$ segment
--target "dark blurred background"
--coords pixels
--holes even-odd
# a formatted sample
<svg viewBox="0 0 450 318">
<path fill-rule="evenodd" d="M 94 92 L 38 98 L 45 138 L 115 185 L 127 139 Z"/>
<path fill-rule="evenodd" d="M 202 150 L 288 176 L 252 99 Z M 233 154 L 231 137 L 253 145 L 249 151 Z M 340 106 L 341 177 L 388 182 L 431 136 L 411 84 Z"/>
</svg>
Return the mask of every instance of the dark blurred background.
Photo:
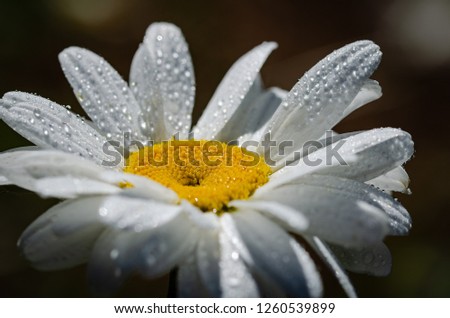
<svg viewBox="0 0 450 318">
<path fill-rule="evenodd" d="M 339 124 L 336 130 L 341 132 L 380 127 L 399 127 L 411 133 L 416 144 L 416 155 L 405 167 L 410 174 L 412 195 L 397 195 L 413 217 L 413 229 L 408 237 L 387 238 L 387 243 L 393 255 L 393 270 L 388 277 L 378 278 L 362 275 L 350 275 L 361 297 L 450 297 L 450 239 L 449 188 L 446 183 L 450 181 L 450 152 L 447 129 L 449 125 L 450 105 L 450 0 L 349 1 L 284 1 L 256 0 L 252 1 L 96 0 L 0 0 L 0 95 L 11 90 L 34 92 L 65 105 L 70 104 L 75 112 L 82 112 L 59 66 L 56 55 L 66 47 L 74 45 L 88 48 L 105 57 L 127 80 L 131 61 L 149 23 L 166 20 L 181 27 L 190 47 L 196 74 L 197 90 L 194 120 L 198 118 L 225 72 L 237 58 L 262 41 L 271 40 L 278 42 L 279 48 L 271 55 L 262 72 L 266 85 L 290 89 L 301 75 L 328 53 L 354 40 L 371 39 L 380 45 L 384 54 L 382 64 L 373 77 L 382 84 L 384 94 L 381 99 L 356 112 Z M 60 272 L 39 272 L 29 267 L 16 248 L 16 241 L 26 226 L 57 201 L 41 199 L 34 194 L 12 186 L 0 187 L 0 297 L 71 297 L 88 296 L 84 266 Z M 165 296 L 167 291 L 167 277 L 149 282 L 137 277 L 125 285 L 118 296 Z M 29 143 L 0 121 L 0 151 Z M 327 296 L 344 296 L 337 284 L 323 266 L 319 265 L 324 276 Z"/>
</svg>

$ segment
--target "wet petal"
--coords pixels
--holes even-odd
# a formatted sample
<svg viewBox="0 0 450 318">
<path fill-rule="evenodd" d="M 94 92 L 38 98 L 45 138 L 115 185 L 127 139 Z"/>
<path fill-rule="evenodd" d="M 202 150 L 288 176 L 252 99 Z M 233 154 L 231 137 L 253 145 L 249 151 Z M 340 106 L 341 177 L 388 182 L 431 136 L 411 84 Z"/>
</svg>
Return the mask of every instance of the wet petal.
<svg viewBox="0 0 450 318">
<path fill-rule="evenodd" d="M 99 295 L 107 295 L 114 291 L 131 273 L 138 272 L 147 277 L 152 278 L 157 277 L 166 273 L 179 264 L 192 252 L 195 246 L 197 237 L 195 232 L 184 214 L 180 213 L 162 222 L 156 227 L 143 230 L 134 228 L 127 230 L 112 229 L 103 233 L 95 245 L 89 262 L 88 275 L 92 289 Z"/>
<path fill-rule="evenodd" d="M 117 184 L 112 184 L 108 182 L 101 177 L 102 173 L 107 171 L 92 162 L 84 159 L 77 156 L 57 151 L 47 150 L 19 150 L 12 152 L 0 153 L 0 174 L 4 175 L 9 182 L 21 187 L 35 192 L 44 197 L 73 198 L 83 195 L 108 194 L 116 193 L 122 190 Z"/>
<path fill-rule="evenodd" d="M 378 276 L 386 276 L 391 272 L 392 261 L 390 252 L 384 243 L 379 243 L 371 246 L 360 248 L 349 249 L 334 245 L 329 246 L 339 260 L 343 267 L 352 272 L 363 273 Z"/>
<path fill-rule="evenodd" d="M 204 286 L 197 270 L 197 261 L 194 255 L 190 255 L 181 263 L 178 269 L 177 278 L 177 290 L 178 292 L 177 297 L 188 298 L 188 297 L 195 298 L 205 297 L 209 297 L 208 293 Z"/>
<path fill-rule="evenodd" d="M 299 195 L 303 191 L 308 191 L 320 193 L 324 193 L 324 197 L 330 196 L 343 197 L 348 200 L 357 201 L 363 201 L 383 211 L 389 219 L 389 234 L 394 235 L 406 235 L 411 227 L 411 217 L 405 208 L 391 196 L 371 186 L 361 182 L 353 180 L 333 176 L 319 175 L 307 175 L 302 178 L 300 178 L 288 185 L 288 187 L 297 188 L 301 188 L 298 191 Z M 264 198 L 264 194 L 256 194 L 256 198 Z M 294 188 L 292 194 L 296 193 Z"/>
<path fill-rule="evenodd" d="M 414 151 L 413 143 L 410 135 L 402 130 L 390 128 L 381 128 L 367 131 L 344 138 L 326 147 L 322 148 L 299 160 L 289 164 L 275 173 L 271 181 L 260 189 L 266 191 L 279 185 L 289 183 L 303 176 L 311 173 L 338 176 L 365 182 L 383 174 L 406 162 L 412 155 Z"/>
<path fill-rule="evenodd" d="M 289 230 L 295 230 L 296 232 L 300 232 L 306 230 L 309 224 L 307 218 L 297 211 L 288 206 L 286 206 L 279 202 L 271 201 L 265 201 L 261 198 L 256 200 L 249 200 L 241 201 L 237 200 L 229 202 L 229 206 L 235 207 L 241 210 L 252 210 L 257 211 L 265 215 L 279 224 Z"/>
<path fill-rule="evenodd" d="M 88 258 L 95 241 L 103 230 L 104 226 L 100 223 L 96 212 L 105 198 L 100 196 L 65 201 L 51 208 L 36 220 L 24 231 L 18 243 L 21 250 L 26 259 L 36 268 L 43 270 L 54 270 L 72 267 L 86 262 Z"/>
<path fill-rule="evenodd" d="M 288 206 L 298 211 L 308 219 L 309 225 L 307 229 L 296 233 L 314 235 L 326 240 L 332 242 L 346 246 L 365 246 L 381 241 L 388 232 L 389 219 L 381 209 L 355 198 L 350 199 L 344 196 L 340 193 L 335 193 L 321 190 L 316 187 L 310 187 L 303 184 L 288 184 L 274 189 L 262 195 L 256 194 L 254 199 L 262 199 L 268 201 L 275 201 Z"/>
<path fill-rule="evenodd" d="M 231 237 L 223 232 L 219 233 L 220 251 L 220 260 L 219 264 L 220 272 L 220 281 L 222 293 L 222 297 L 232 298 L 255 297 L 260 297 L 258 287 L 248 268 L 242 259 L 241 250 L 236 247 L 235 237 Z"/>
<path fill-rule="evenodd" d="M 221 267 L 219 267 L 221 255 L 221 245 L 219 241 L 219 231 L 203 231 L 201 234 L 196 251 L 197 265 L 197 271 L 203 284 L 207 290 L 210 297 L 222 297 Z M 226 290 L 223 294 L 227 294 Z"/>
<path fill-rule="evenodd" d="M 103 58 L 88 50 L 76 47 L 71 47 L 66 49 L 59 54 L 59 59 L 66 77 L 73 89 L 75 95 L 83 108 L 96 125 L 109 140 L 114 140 L 123 144 L 125 133 L 129 133 L 130 138 L 141 140 L 145 140 L 139 128 L 138 119 L 141 115 L 139 106 L 136 101 L 127 84 L 108 62 L 106 62 Z"/>
<path fill-rule="evenodd" d="M 343 116 L 344 117 L 348 116 L 351 113 L 361 107 L 381 97 L 382 93 L 381 87 L 377 81 L 368 79 L 363 85 L 358 93 L 350 104 L 345 110 Z"/>
<path fill-rule="evenodd" d="M 148 28 L 143 42 L 136 53 L 131 66 L 130 79 L 132 89 L 140 104 L 144 116 L 141 125 L 155 141 L 165 140 L 178 132 L 185 133 L 189 132 L 191 124 L 191 115 L 194 103 L 195 91 L 195 85 L 194 72 L 188 47 L 179 28 L 169 23 L 154 23 Z"/>
<path fill-rule="evenodd" d="M 217 136 L 217 139 L 227 142 L 237 140 L 239 145 L 241 145 L 246 141 L 258 141 L 260 136 L 269 120 L 280 104 L 282 99 L 287 92 L 278 88 L 264 89 L 259 75 L 250 89 L 242 103 L 236 110 L 234 114 L 230 118 Z"/>
<path fill-rule="evenodd" d="M 349 297 L 357 297 L 356 293 L 352 284 L 345 271 L 340 264 L 329 248 L 323 241 L 316 237 L 312 237 L 307 239 L 310 244 L 316 251 L 330 268 L 331 269 L 341 285 L 343 289 Z"/>
<path fill-rule="evenodd" d="M 290 150 L 291 152 L 303 146 L 305 142 L 318 139 L 325 131 L 330 129 L 342 119 L 345 110 L 351 103 L 360 90 L 377 67 L 381 59 L 381 53 L 378 46 L 370 41 L 359 41 L 350 44 L 330 54 L 306 73 L 292 89 L 275 113 L 269 124 L 265 133 L 271 133 L 271 139 L 279 142 L 288 140 L 293 142 L 293 146 Z M 275 156 L 282 156 L 276 152 Z"/>
<path fill-rule="evenodd" d="M 277 45 L 272 42 L 266 42 L 253 49 L 238 60 L 229 70 L 220 84 L 199 120 L 194 130 L 195 139 L 216 139 L 219 133 L 228 121 L 241 105 L 246 105 L 243 102 L 258 76 L 260 69 L 270 53 Z"/>
<path fill-rule="evenodd" d="M 399 166 L 384 174 L 377 177 L 366 182 L 387 192 L 395 191 L 399 192 L 408 193 L 409 181 L 409 177 L 406 171 L 400 166 Z"/>
<path fill-rule="evenodd" d="M 103 203 L 100 210 L 98 212 L 102 223 L 109 225 L 109 227 L 126 230 L 133 230 L 137 232 L 158 227 L 160 224 L 164 224 L 168 222 L 181 212 L 182 208 L 178 205 L 169 204 L 147 199 L 131 197 L 124 195 L 118 195 L 114 196 L 109 196 Z"/>
<path fill-rule="evenodd" d="M 248 210 L 249 211 L 239 211 L 238 213 L 225 215 L 221 218 L 224 223 L 226 233 L 235 239 L 242 241 L 236 246 L 244 249 L 244 253 L 241 252 L 242 256 L 256 278 L 258 276 L 258 282 L 268 296 L 279 296 L 283 294 L 287 296 L 303 297 L 311 295 L 305 275 L 298 258 L 292 247 L 290 236 L 281 228 L 256 212 Z M 270 290 L 263 287 L 265 286 L 271 286 Z"/>
<path fill-rule="evenodd" d="M 47 99 L 31 94 L 19 92 L 7 92 L 0 101 L 0 117 L 12 128 L 17 132 L 41 148 L 51 148 L 79 155 L 95 162 L 100 165 L 103 161 L 111 159 L 103 151 L 103 147 L 107 140 L 86 123 L 82 118 L 75 115 L 65 108 Z"/>
</svg>

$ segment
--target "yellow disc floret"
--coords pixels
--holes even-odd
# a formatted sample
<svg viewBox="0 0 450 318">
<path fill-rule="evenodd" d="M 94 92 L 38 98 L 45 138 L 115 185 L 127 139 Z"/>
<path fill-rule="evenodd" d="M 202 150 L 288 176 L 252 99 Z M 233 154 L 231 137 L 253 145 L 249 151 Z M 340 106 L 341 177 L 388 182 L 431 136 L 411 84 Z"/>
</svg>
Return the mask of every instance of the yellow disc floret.
<svg viewBox="0 0 450 318">
<path fill-rule="evenodd" d="M 160 183 L 176 192 L 180 199 L 186 199 L 204 211 L 210 211 L 216 213 L 224 212 L 228 210 L 227 204 L 232 200 L 249 198 L 257 188 L 267 182 L 271 171 L 270 167 L 266 164 L 261 156 L 240 147 L 216 141 L 196 140 L 173 140 L 142 148 L 138 151 L 131 153 L 123 171 L 147 177 Z"/>
</svg>

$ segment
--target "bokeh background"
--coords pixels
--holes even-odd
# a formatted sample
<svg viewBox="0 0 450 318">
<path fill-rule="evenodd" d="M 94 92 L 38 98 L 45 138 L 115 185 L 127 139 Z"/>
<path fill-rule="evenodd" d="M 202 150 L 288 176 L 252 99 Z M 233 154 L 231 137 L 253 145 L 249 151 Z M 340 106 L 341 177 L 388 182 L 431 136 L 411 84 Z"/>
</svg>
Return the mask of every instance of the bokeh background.
<svg viewBox="0 0 450 318">
<path fill-rule="evenodd" d="M 266 85 L 290 89 L 301 75 L 329 52 L 357 39 L 371 39 L 380 45 L 384 54 L 382 64 L 373 77 L 382 84 L 384 94 L 382 98 L 357 111 L 337 126 L 336 130 L 341 132 L 381 127 L 399 127 L 411 133 L 416 144 L 416 154 L 406 167 L 410 175 L 412 195 L 397 195 L 411 214 L 414 224 L 410 235 L 406 237 L 387 238 L 387 243 L 393 255 L 393 270 L 387 278 L 376 278 L 364 275 L 350 275 L 361 297 L 450 297 L 450 216 L 449 212 L 450 151 L 448 137 L 450 98 L 450 0 L 356 0 L 306 1 L 300 0 L 210 1 L 158 0 L 0 0 L 0 95 L 11 90 L 34 92 L 65 105 L 70 104 L 75 112 L 82 112 L 58 65 L 57 54 L 66 47 L 73 45 L 89 48 L 104 57 L 127 79 L 132 57 L 150 23 L 158 21 L 170 21 L 181 27 L 189 44 L 196 73 L 197 90 L 194 120 L 198 118 L 225 72 L 237 58 L 262 41 L 271 40 L 278 42 L 279 47 L 264 66 L 262 73 Z M 26 226 L 57 201 L 42 199 L 30 192 L 12 186 L 0 187 L 0 297 L 74 297 L 89 296 L 83 266 L 59 272 L 40 272 L 33 269 L 22 259 L 16 247 L 16 241 Z M 151 282 L 136 277 L 126 284 L 118 296 L 165 296 L 167 292 L 167 276 Z M 0 151 L 29 143 L 0 121 Z M 336 282 L 323 265 L 319 264 L 324 276 L 327 296 L 344 296 Z"/>
</svg>

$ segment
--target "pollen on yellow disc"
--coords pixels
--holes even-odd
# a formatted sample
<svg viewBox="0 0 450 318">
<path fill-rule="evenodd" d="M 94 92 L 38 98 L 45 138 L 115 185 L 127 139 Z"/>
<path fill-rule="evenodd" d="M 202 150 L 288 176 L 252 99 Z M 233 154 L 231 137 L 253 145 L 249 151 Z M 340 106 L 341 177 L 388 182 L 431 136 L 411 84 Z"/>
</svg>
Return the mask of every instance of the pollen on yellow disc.
<svg viewBox="0 0 450 318">
<path fill-rule="evenodd" d="M 124 171 L 130 173 L 147 177 L 160 183 L 176 192 L 180 199 L 186 199 L 204 211 L 219 213 L 227 211 L 227 203 L 232 200 L 249 198 L 257 188 L 268 181 L 271 170 L 262 157 L 254 153 L 234 145 L 229 145 L 217 141 L 195 140 L 173 140 L 142 148 L 138 151 L 131 153 L 126 162 Z"/>
</svg>

